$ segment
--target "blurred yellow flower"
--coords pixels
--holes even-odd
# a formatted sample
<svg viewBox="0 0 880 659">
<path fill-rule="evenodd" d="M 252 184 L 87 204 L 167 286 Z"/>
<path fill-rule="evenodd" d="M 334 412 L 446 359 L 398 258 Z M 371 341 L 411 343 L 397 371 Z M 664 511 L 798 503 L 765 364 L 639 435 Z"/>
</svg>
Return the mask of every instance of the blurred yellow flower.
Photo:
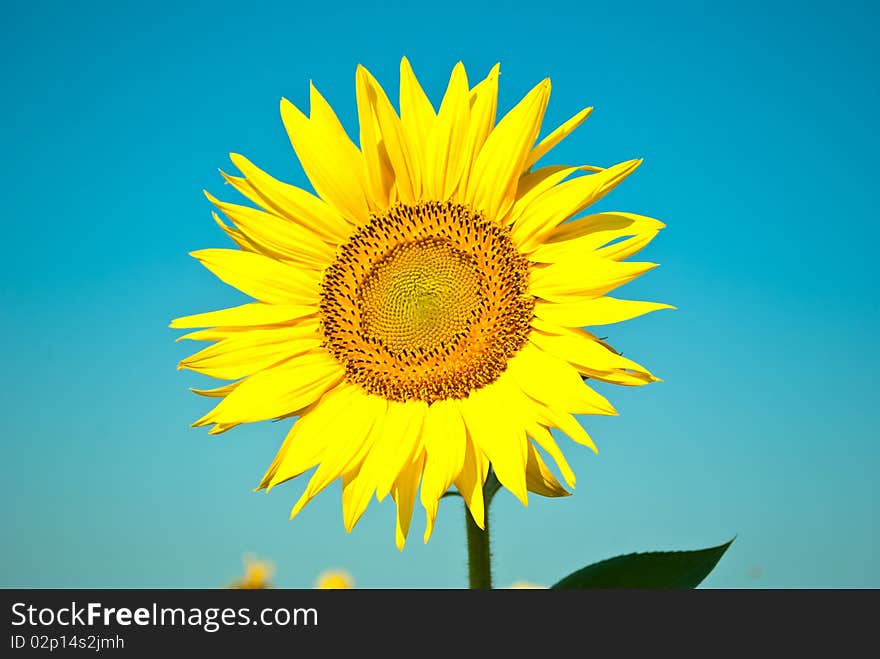
<svg viewBox="0 0 880 659">
<path fill-rule="evenodd" d="M 354 581 L 350 574 L 341 570 L 331 570 L 320 574 L 316 582 L 315 588 L 320 589 L 350 589 L 354 588 Z"/>
<path fill-rule="evenodd" d="M 541 450 L 555 462 L 564 481 L 573 489 L 576 478 L 550 431 L 556 427 L 582 446 L 597 448 L 574 414 L 616 415 L 615 408 L 583 379 L 632 386 L 658 381 L 645 367 L 621 354 L 582 327 L 621 322 L 670 305 L 608 297 L 608 293 L 655 267 L 655 263 L 625 261 L 649 243 L 664 225 L 656 219 L 623 212 L 603 212 L 574 218 L 634 172 L 642 160 L 630 160 L 605 168 L 586 165 L 533 167 L 589 116 L 586 107 L 537 142 L 550 94 L 550 80 L 540 82 L 496 124 L 499 66 L 471 87 L 463 64 L 455 65 L 439 109 L 434 110 L 405 57 L 400 66 L 400 114 L 372 75 L 361 66 L 355 75 L 361 146 L 350 141 L 332 108 L 312 85 L 309 117 L 284 98 L 280 110 L 290 141 L 317 196 L 271 177 L 240 154 L 230 157 L 243 176 L 224 175 L 228 184 L 261 209 L 208 198 L 233 224 L 214 218 L 240 249 L 204 249 L 191 254 L 220 279 L 255 299 L 250 304 L 176 319 L 172 328 L 205 328 L 182 338 L 214 342 L 178 365 L 232 383 L 195 393 L 222 400 L 194 424 L 216 434 L 253 421 L 298 417 L 258 487 L 266 490 L 316 468 L 291 518 L 328 485 L 341 478 L 344 526 L 350 532 L 375 494 L 380 501 L 390 493 L 397 505 L 396 542 L 403 549 L 417 495 L 426 511 L 425 542 L 433 531 L 440 497 L 454 484 L 481 529 L 485 518 L 483 487 L 491 466 L 500 482 L 526 506 L 529 492 L 545 496 L 569 495 L 545 463 Z"/>
<path fill-rule="evenodd" d="M 546 587 L 534 584 L 527 582 L 519 581 L 513 583 L 510 587 L 510 589 L 546 589 Z"/>
<path fill-rule="evenodd" d="M 269 580 L 274 575 L 275 569 L 273 565 L 266 561 L 256 559 L 253 555 L 246 555 L 243 560 L 244 564 L 244 574 L 242 578 L 229 586 L 230 588 L 239 589 L 265 589 L 271 587 Z"/>
</svg>

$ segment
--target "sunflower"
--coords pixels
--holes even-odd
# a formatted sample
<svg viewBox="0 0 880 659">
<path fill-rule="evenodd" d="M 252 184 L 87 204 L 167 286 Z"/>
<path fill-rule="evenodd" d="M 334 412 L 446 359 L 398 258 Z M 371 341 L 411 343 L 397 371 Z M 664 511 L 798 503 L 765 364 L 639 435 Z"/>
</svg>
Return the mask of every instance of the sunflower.
<svg viewBox="0 0 880 659">
<path fill-rule="evenodd" d="M 246 555 L 243 560 L 244 564 L 244 573 L 243 577 L 229 586 L 234 589 L 263 589 L 272 588 L 269 582 L 275 571 L 274 565 L 266 561 L 258 559 L 252 555 Z"/>
<path fill-rule="evenodd" d="M 664 225 L 655 219 L 622 212 L 605 212 L 573 218 L 632 173 L 642 160 L 630 160 L 610 167 L 534 165 L 587 118 L 592 108 L 582 110 L 537 142 L 550 91 L 550 80 L 543 80 L 496 123 L 499 66 L 472 88 L 461 62 L 454 67 L 439 109 L 434 109 L 405 58 L 401 61 L 399 114 L 373 76 L 361 66 L 355 76 L 361 147 L 351 141 L 331 107 L 312 84 L 309 116 L 282 98 L 281 114 L 289 139 L 315 194 L 277 180 L 237 153 L 230 156 L 242 176 L 222 174 L 228 183 L 258 208 L 208 198 L 226 218 L 213 217 L 239 249 L 206 249 L 191 253 L 214 275 L 255 300 L 241 306 L 179 318 L 170 327 L 200 329 L 181 338 L 213 342 L 178 366 L 232 382 L 197 394 L 223 399 L 195 424 L 220 434 L 242 423 L 297 417 L 258 488 L 266 490 L 315 469 L 290 518 L 330 484 L 341 478 L 344 527 L 350 532 L 374 495 L 380 501 L 390 493 L 397 505 L 396 543 L 403 548 L 417 495 L 426 511 L 425 542 L 433 530 L 440 498 L 454 485 L 478 526 L 485 526 L 483 487 L 490 472 L 526 506 L 529 491 L 547 497 L 568 495 L 543 458 L 549 456 L 570 488 L 576 479 L 551 432 L 553 428 L 595 451 L 595 445 L 574 414 L 615 415 L 616 411 L 585 379 L 638 387 L 658 378 L 583 328 L 623 321 L 669 305 L 618 299 L 607 294 L 657 265 L 623 260 L 644 247 Z"/>
<path fill-rule="evenodd" d="M 328 570 L 318 576 L 315 585 L 315 589 L 354 589 L 354 581 L 352 577 L 348 572 L 341 570 Z"/>
</svg>

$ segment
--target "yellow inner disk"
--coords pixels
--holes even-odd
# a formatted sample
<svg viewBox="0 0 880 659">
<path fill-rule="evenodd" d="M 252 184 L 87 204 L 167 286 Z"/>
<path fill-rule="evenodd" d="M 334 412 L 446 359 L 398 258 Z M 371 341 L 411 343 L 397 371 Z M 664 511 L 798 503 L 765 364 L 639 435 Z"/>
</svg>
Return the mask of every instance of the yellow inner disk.
<svg viewBox="0 0 880 659">
<path fill-rule="evenodd" d="M 399 246 L 375 266 L 361 286 L 362 311 L 361 324 L 364 336 L 371 336 L 381 341 L 392 353 L 406 350 L 432 350 L 452 341 L 466 332 L 479 304 L 480 282 L 474 259 L 437 237 Z"/>
<path fill-rule="evenodd" d="M 495 381 L 506 368 L 508 360 L 524 345 L 531 329 L 535 300 L 528 292 L 530 263 L 513 245 L 508 228 L 494 223 L 469 207 L 451 202 L 427 202 L 410 205 L 397 204 L 361 227 L 338 250 L 336 259 L 325 271 L 321 286 L 320 322 L 326 348 L 345 368 L 347 380 L 391 401 L 433 401 L 462 397 Z"/>
</svg>

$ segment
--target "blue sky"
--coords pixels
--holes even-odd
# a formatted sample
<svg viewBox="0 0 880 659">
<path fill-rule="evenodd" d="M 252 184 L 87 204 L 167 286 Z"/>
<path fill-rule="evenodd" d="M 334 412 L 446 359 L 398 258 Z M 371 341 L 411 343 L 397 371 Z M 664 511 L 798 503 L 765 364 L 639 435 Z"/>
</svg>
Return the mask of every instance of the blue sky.
<svg viewBox="0 0 880 659">
<path fill-rule="evenodd" d="M 564 5 L 468 2 L 416 6 L 270 3 L 7 3 L 2 30 L 4 101 L 0 106 L 5 209 L 0 344 L 7 375 L 2 411 L 0 586 L 212 587 L 238 575 L 242 553 L 251 552 L 275 562 L 279 586 L 308 586 L 324 568 L 346 567 L 361 586 L 462 586 L 466 579 L 463 516 L 458 501 L 444 500 L 433 541 L 422 546 L 420 517 L 403 555 L 394 548 L 392 503 L 373 504 L 353 534 L 343 532 L 338 487 L 317 498 L 294 523 L 286 519 L 302 483 L 252 493 L 288 427 L 266 422 L 215 438 L 189 426 L 208 406 L 186 389 L 202 381 L 174 367 L 192 347 L 174 343 L 171 317 L 236 304 L 242 299 L 186 256 L 192 249 L 226 246 L 200 190 L 224 191 L 217 167 L 229 169 L 228 152 L 242 152 L 281 179 L 307 186 L 282 129 L 277 103 L 283 95 L 305 108 L 312 79 L 355 135 L 354 70 L 363 62 L 395 97 L 399 58 L 407 54 L 432 99 L 438 102 L 451 67 L 461 58 L 475 79 L 500 60 L 502 110 L 546 75 L 554 82 L 546 126 L 554 126 L 587 104 L 597 108 L 585 125 L 553 152 L 554 161 L 605 165 L 644 156 L 644 166 L 599 206 L 660 217 L 669 226 L 642 255 L 663 265 L 621 291 L 623 297 L 666 301 L 680 308 L 603 329 L 617 348 L 652 368 L 665 382 L 641 389 L 602 387 L 621 412 L 620 417 L 583 420 L 601 449 L 598 457 L 571 443 L 565 449 L 579 478 L 576 496 L 522 506 L 510 495 L 498 495 L 493 511 L 497 583 L 526 580 L 545 585 L 586 563 L 630 551 L 703 547 L 738 538 L 705 585 L 717 587 L 880 587 L 877 435 L 878 303 L 875 253 L 878 235 L 874 162 L 878 149 L 877 9 L 870 3 L 583 3 Z"/>
</svg>

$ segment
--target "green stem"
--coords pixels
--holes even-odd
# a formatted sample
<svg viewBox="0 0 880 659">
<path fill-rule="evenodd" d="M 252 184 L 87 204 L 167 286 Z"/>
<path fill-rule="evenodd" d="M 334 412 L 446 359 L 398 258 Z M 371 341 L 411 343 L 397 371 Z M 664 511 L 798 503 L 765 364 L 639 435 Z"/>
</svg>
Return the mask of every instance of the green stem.
<svg viewBox="0 0 880 659">
<path fill-rule="evenodd" d="M 492 585 L 488 506 L 485 515 L 485 529 L 481 529 L 476 523 L 466 505 L 465 510 L 467 534 L 469 578 L 469 589 L 491 589 Z"/>
<path fill-rule="evenodd" d="M 492 589 L 490 539 L 489 508 L 492 498 L 501 486 L 491 469 L 483 489 L 484 511 L 484 526 L 482 530 L 475 522 L 467 506 L 464 506 L 465 510 L 468 553 L 469 579 L 469 589 Z"/>
</svg>

